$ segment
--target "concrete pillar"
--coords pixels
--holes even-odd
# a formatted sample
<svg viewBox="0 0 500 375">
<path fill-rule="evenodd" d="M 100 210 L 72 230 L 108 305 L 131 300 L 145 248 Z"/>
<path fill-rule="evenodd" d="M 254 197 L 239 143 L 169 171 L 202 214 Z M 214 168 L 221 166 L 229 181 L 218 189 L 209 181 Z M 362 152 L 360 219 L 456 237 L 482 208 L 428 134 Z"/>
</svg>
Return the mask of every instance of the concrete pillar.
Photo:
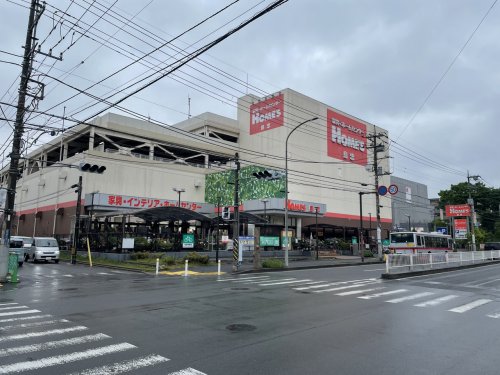
<svg viewBox="0 0 500 375">
<path fill-rule="evenodd" d="M 89 141 L 88 150 L 90 151 L 94 149 L 94 143 L 95 133 L 95 129 L 96 128 L 92 127 L 90 129 Z"/>
<path fill-rule="evenodd" d="M 149 160 L 153 160 L 154 158 L 154 144 L 150 144 L 149 147 Z"/>
</svg>

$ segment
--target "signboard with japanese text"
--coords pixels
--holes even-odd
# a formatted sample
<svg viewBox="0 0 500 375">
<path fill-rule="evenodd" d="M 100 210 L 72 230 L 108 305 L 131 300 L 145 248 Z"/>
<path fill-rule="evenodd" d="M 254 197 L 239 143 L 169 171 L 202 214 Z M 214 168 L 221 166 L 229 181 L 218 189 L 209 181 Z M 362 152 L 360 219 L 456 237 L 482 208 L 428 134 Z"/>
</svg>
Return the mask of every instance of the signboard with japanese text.
<svg viewBox="0 0 500 375">
<path fill-rule="evenodd" d="M 157 198 L 131 196 L 96 193 L 92 201 L 91 194 L 87 194 L 85 198 L 85 205 L 88 206 L 93 205 L 101 207 L 110 207 L 132 209 L 143 209 L 161 207 L 177 207 L 179 204 L 178 200 L 173 199 L 173 200 Z M 181 201 L 179 207 L 198 212 L 209 212 L 213 209 L 213 205 L 204 203 Z"/>
<path fill-rule="evenodd" d="M 466 204 L 462 204 L 460 205 L 447 205 L 445 206 L 446 214 L 447 217 L 466 217 L 470 216 L 471 210 L 470 211 L 470 206 Z"/>
<path fill-rule="evenodd" d="M 327 155 L 334 158 L 361 165 L 367 165 L 366 132 L 366 125 L 330 109 L 327 109 Z"/>
<path fill-rule="evenodd" d="M 185 233 L 183 234 L 182 235 L 182 248 L 194 248 L 195 238 L 194 234 L 190 233 Z"/>
<path fill-rule="evenodd" d="M 269 246 L 276 247 L 280 246 L 279 236 L 260 236 L 259 240 L 260 244 L 261 247 L 265 247 Z"/>
<path fill-rule="evenodd" d="M 279 95 L 272 97 L 251 105 L 250 108 L 250 135 L 251 135 L 270 130 L 284 125 L 284 98 L 283 94 L 279 94 Z"/>
<path fill-rule="evenodd" d="M 456 219 L 454 220 L 455 232 L 455 239 L 466 239 L 467 237 L 467 219 Z"/>
</svg>

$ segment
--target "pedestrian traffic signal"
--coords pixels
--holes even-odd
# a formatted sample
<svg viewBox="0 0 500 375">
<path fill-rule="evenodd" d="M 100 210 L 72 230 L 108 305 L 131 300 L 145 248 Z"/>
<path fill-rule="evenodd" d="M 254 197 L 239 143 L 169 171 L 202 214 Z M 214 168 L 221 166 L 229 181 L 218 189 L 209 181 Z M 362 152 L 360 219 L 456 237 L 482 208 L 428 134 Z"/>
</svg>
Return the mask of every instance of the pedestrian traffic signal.
<svg viewBox="0 0 500 375">
<path fill-rule="evenodd" d="M 228 220 L 229 218 L 230 220 L 230 207 L 223 207 L 222 212 L 222 219 Z"/>
<path fill-rule="evenodd" d="M 79 168 L 82 172 L 86 172 L 102 174 L 106 169 L 106 167 L 95 164 L 85 163 L 87 162 L 82 162 L 81 164 L 80 162 Z"/>
<path fill-rule="evenodd" d="M 280 171 L 270 170 L 262 170 L 264 171 L 254 172 L 252 175 L 258 179 L 273 180 L 275 180 L 280 179 L 284 177 L 284 172 Z"/>
</svg>

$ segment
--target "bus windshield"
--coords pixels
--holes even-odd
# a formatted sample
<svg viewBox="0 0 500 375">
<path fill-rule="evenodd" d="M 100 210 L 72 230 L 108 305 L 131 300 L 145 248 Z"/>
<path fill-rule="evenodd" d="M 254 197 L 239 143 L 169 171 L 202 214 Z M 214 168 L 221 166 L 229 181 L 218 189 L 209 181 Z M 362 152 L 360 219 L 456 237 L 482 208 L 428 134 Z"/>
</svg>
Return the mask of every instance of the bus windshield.
<svg viewBox="0 0 500 375">
<path fill-rule="evenodd" d="M 414 233 L 407 233 L 401 232 L 403 233 L 390 233 L 391 243 L 413 243 L 414 241 Z"/>
</svg>

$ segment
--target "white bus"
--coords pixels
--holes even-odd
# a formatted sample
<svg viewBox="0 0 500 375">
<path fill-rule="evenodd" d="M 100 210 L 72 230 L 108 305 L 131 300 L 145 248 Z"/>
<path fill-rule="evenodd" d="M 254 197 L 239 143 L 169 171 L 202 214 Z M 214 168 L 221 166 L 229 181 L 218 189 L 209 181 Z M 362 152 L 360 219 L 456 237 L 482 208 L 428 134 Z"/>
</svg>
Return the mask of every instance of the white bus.
<svg viewBox="0 0 500 375">
<path fill-rule="evenodd" d="M 442 234 L 437 232 L 390 232 L 390 242 L 389 249 L 391 253 L 401 254 L 432 253 L 441 253 L 453 251 L 453 240 L 451 236 Z"/>
</svg>

